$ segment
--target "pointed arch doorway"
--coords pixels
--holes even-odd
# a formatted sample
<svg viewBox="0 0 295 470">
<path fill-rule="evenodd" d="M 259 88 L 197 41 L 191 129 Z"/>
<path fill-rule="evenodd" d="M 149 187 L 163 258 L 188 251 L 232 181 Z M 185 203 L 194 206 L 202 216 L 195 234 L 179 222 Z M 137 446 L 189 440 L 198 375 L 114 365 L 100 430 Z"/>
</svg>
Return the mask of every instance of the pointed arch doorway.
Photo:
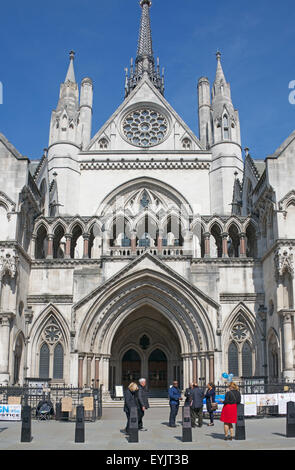
<svg viewBox="0 0 295 470">
<path fill-rule="evenodd" d="M 124 355 L 122 359 L 122 386 L 127 387 L 132 382 L 138 381 L 141 376 L 141 359 L 137 351 L 133 349 L 129 349 Z"/>
<path fill-rule="evenodd" d="M 161 349 L 155 349 L 150 355 L 148 359 L 148 370 L 149 386 L 151 391 L 168 390 L 168 381 L 167 383 L 168 375 L 168 363 L 166 355 Z"/>
<path fill-rule="evenodd" d="M 164 392 L 167 396 L 168 387 L 175 379 L 179 380 L 182 376 L 183 372 L 181 353 L 181 348 L 178 337 L 175 330 L 167 318 L 152 306 L 144 305 L 133 311 L 122 323 L 114 335 L 111 352 L 109 376 L 109 392 L 114 393 L 115 385 L 122 385 L 126 388 L 133 381 L 137 381 L 141 377 L 146 378 L 148 390 L 152 393 L 153 397 L 162 397 Z"/>
</svg>

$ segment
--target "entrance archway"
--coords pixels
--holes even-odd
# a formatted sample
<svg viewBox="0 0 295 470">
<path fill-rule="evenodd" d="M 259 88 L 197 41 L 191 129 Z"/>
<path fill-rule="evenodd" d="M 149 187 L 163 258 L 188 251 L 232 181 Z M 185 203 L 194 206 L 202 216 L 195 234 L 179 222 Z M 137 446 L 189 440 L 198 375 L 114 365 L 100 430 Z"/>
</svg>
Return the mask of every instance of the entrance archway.
<svg viewBox="0 0 295 470">
<path fill-rule="evenodd" d="M 150 391 L 159 390 L 168 390 L 167 376 L 168 368 L 168 363 L 167 358 L 164 352 L 159 349 L 155 349 L 150 355 L 148 361 L 148 369 L 149 373 L 148 374 Z"/>
<path fill-rule="evenodd" d="M 122 385 L 126 388 L 132 381 L 137 381 L 141 377 L 147 378 L 147 388 L 155 397 L 159 391 L 167 391 L 169 386 L 173 380 L 178 379 L 179 375 L 175 376 L 176 373 L 182 371 L 181 347 L 175 330 L 167 318 L 166 318 L 156 309 L 148 305 L 144 305 L 136 310 L 125 319 L 118 330 L 113 340 L 110 361 L 110 373 L 109 390 L 112 394 L 116 385 Z"/>
<path fill-rule="evenodd" d="M 122 361 L 122 384 L 125 388 L 132 382 L 139 380 L 141 373 L 141 359 L 137 351 L 133 349 L 129 349 L 124 355 Z"/>
</svg>

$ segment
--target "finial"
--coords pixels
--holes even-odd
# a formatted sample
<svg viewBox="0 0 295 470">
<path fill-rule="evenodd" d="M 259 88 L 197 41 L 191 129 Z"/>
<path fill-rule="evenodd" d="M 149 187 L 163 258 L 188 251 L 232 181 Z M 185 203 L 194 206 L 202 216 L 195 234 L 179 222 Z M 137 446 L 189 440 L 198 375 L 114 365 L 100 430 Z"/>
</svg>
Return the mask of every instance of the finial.
<svg viewBox="0 0 295 470">
<path fill-rule="evenodd" d="M 144 4 L 146 4 L 150 7 L 152 5 L 152 1 L 150 0 L 140 0 L 140 5 L 142 8 Z"/>
<path fill-rule="evenodd" d="M 221 59 L 221 51 L 220 53 L 219 48 L 216 53 L 216 57 L 218 61 L 219 60 Z"/>
<path fill-rule="evenodd" d="M 74 60 L 75 56 L 75 53 L 72 49 L 69 54 L 70 56 L 70 60 Z"/>
<path fill-rule="evenodd" d="M 249 150 L 251 150 L 247 147 L 243 150 L 245 151 L 245 155 L 248 156 L 249 154 Z"/>
</svg>

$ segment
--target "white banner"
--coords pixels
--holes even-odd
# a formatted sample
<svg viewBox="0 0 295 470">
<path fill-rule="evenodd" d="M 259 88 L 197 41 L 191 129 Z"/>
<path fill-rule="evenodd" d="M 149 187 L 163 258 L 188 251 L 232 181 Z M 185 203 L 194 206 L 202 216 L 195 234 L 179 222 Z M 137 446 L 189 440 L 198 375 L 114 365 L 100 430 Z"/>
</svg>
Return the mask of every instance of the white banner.
<svg viewBox="0 0 295 470">
<path fill-rule="evenodd" d="M 251 395 L 243 395 L 242 398 L 242 402 L 244 405 L 244 415 L 247 416 L 256 416 L 257 414 L 257 395 L 253 395 L 255 394 Z"/>
<path fill-rule="evenodd" d="M 21 405 L 16 405 L 0 404 L 0 421 L 21 421 Z"/>
<path fill-rule="evenodd" d="M 281 393 L 283 394 L 278 394 L 278 398 L 279 414 L 283 414 L 281 415 L 287 414 L 287 403 L 291 401 L 291 402 L 295 402 L 295 394 L 293 393 Z"/>
<path fill-rule="evenodd" d="M 260 407 L 274 406 L 278 405 L 278 394 L 260 394 L 262 395 L 257 395 L 257 406 Z"/>
</svg>

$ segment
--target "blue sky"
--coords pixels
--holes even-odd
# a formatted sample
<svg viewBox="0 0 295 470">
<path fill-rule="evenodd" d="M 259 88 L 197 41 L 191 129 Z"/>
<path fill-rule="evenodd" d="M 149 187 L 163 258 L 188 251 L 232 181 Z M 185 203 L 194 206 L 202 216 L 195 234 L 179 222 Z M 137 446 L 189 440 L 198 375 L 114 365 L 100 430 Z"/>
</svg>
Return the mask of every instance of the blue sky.
<svg viewBox="0 0 295 470">
<path fill-rule="evenodd" d="M 194 132 L 198 135 L 197 104 L 197 80 L 202 76 L 207 76 L 212 84 L 216 68 L 215 50 L 221 49 L 223 67 L 227 79 L 231 84 L 233 102 L 240 114 L 243 147 L 248 146 L 254 158 L 264 158 L 275 151 L 295 128 L 295 106 L 289 103 L 289 82 L 295 79 L 294 45 L 295 41 L 294 14 L 294 2 L 290 0 L 278 2 L 273 0 L 223 1 L 212 0 L 205 2 L 194 0 L 154 0 L 151 11 L 154 53 L 160 60 L 166 71 L 166 98 Z M 140 13 L 139 0 L 73 0 L 69 2 L 30 0 L 11 0 L 1 4 L 0 53 L 0 80 L 3 84 L 4 102 L 0 107 L 0 130 L 21 153 L 32 159 L 41 157 L 43 148 L 47 147 L 51 111 L 56 107 L 60 83 L 64 80 L 68 64 L 68 53 L 72 48 L 76 53 L 75 68 L 77 81 L 88 75 L 94 80 L 94 110 L 92 136 L 123 101 L 124 93 L 124 68 L 129 65 L 130 57 L 136 55 Z"/>
</svg>

